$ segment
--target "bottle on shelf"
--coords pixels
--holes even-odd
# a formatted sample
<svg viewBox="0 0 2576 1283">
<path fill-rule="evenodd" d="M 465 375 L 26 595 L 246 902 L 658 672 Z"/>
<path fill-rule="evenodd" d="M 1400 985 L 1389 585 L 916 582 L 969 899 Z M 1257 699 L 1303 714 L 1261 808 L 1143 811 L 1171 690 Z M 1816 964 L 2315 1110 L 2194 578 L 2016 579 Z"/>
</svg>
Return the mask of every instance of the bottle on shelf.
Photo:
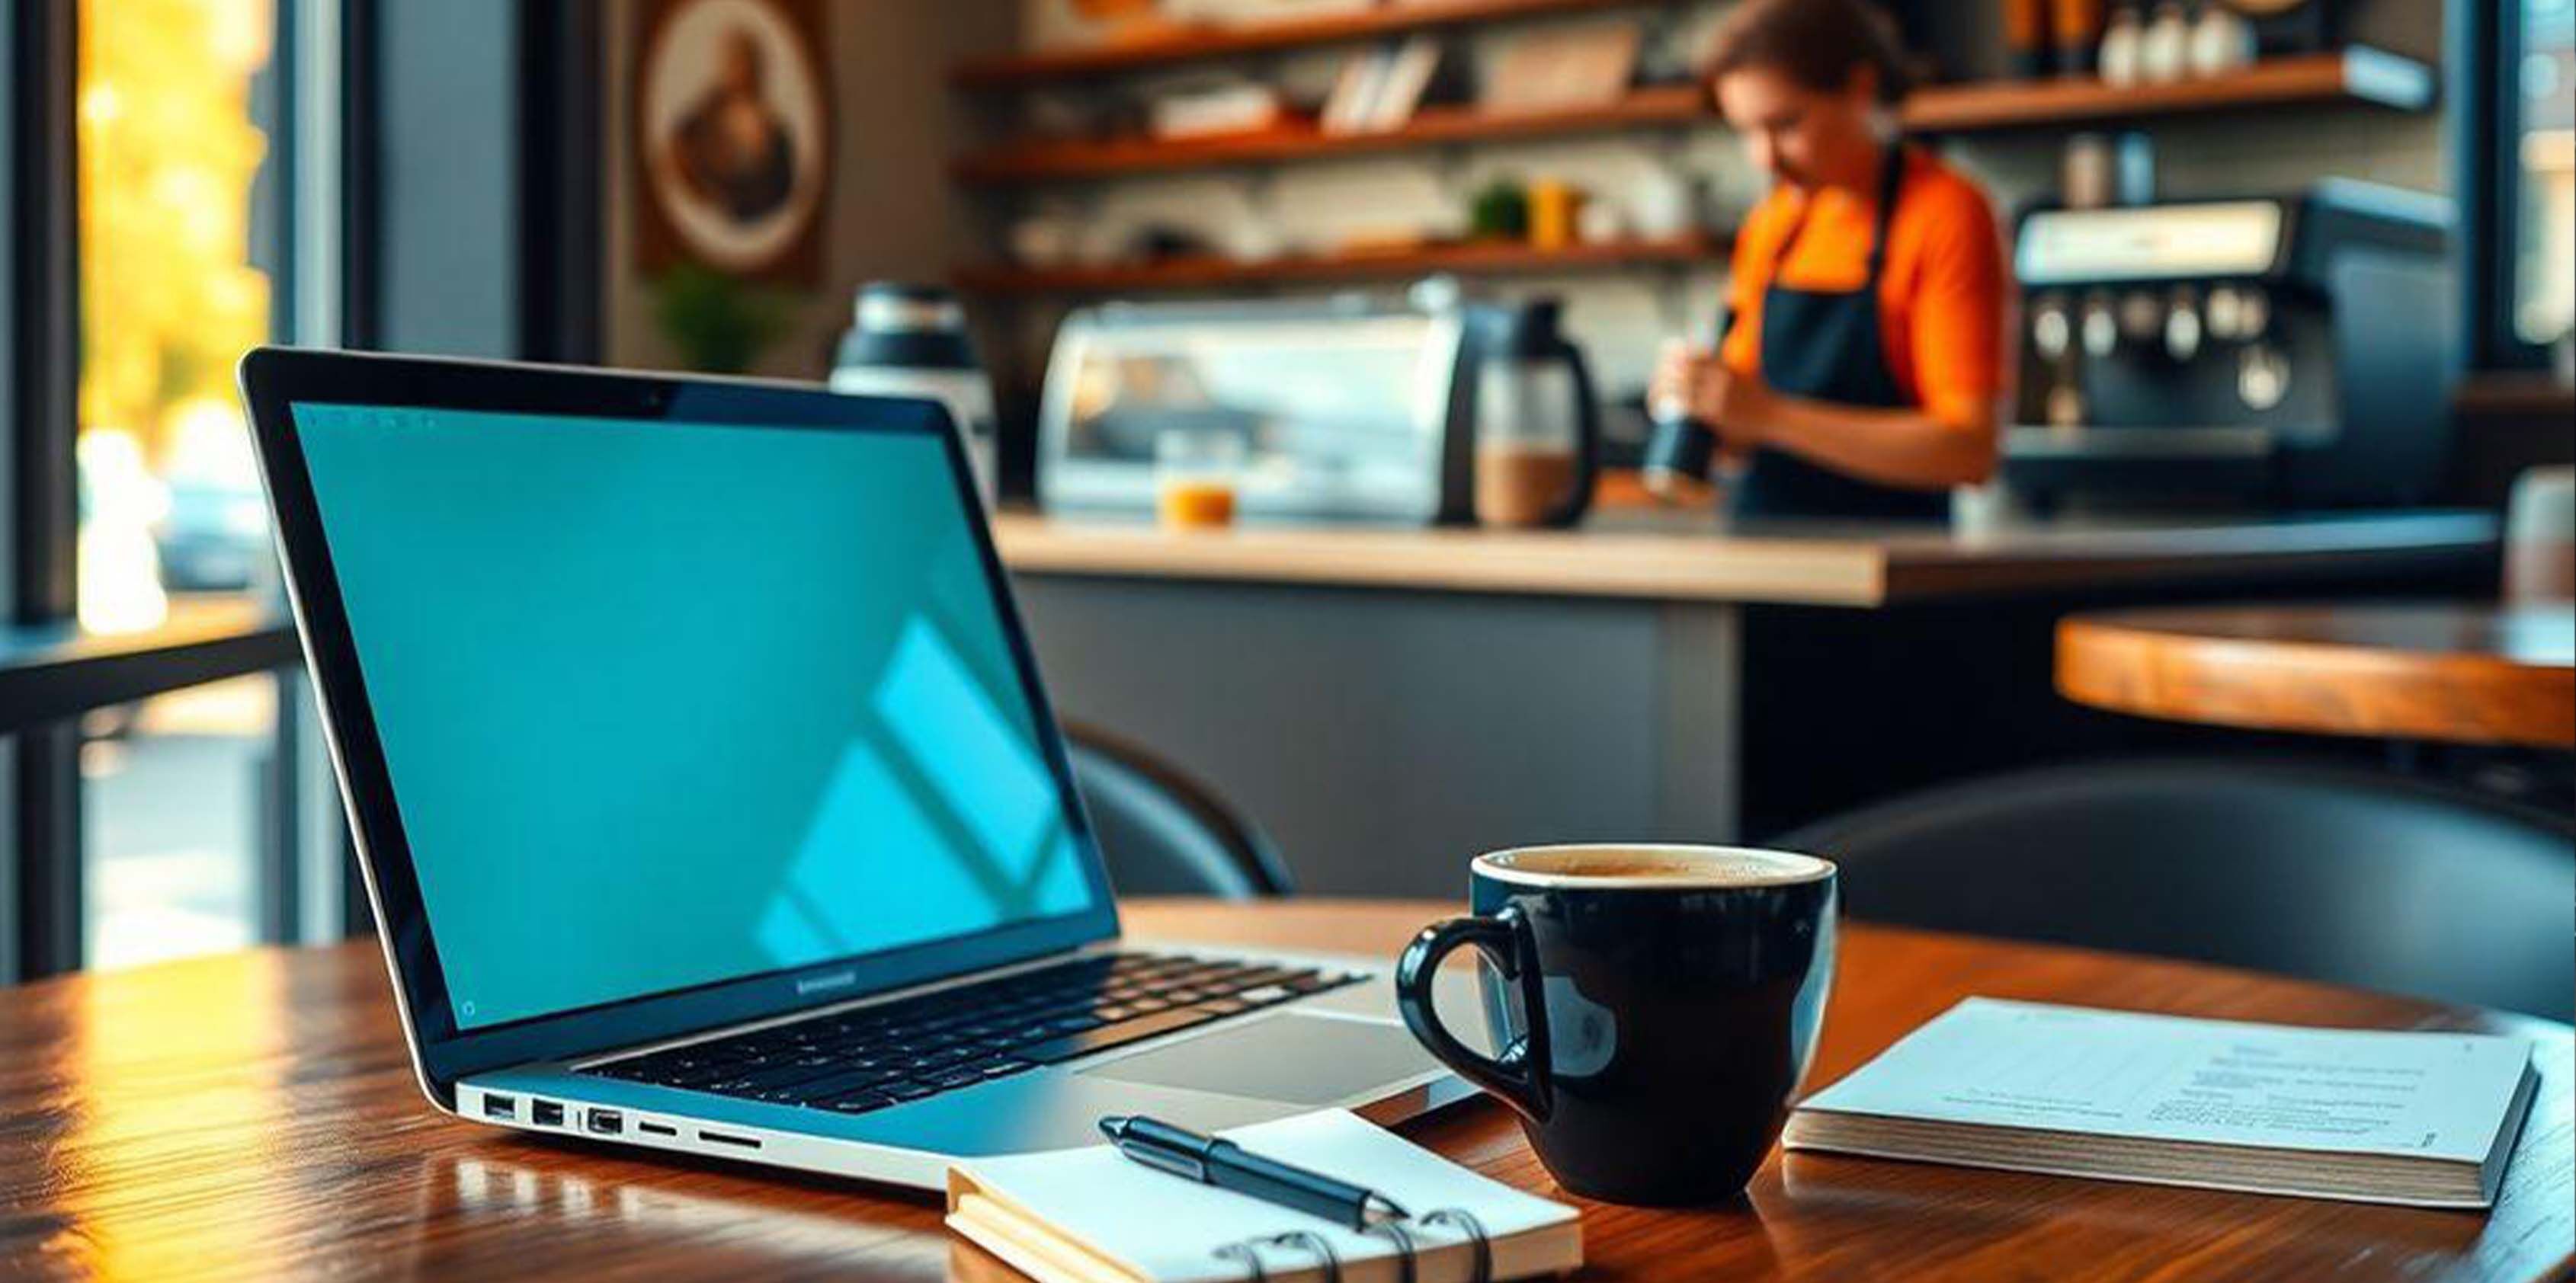
<svg viewBox="0 0 2576 1283">
<path fill-rule="evenodd" d="M 2047 74 L 2051 59 L 2051 43 L 2048 37 L 2048 9 L 2053 0 L 2003 0 L 2004 33 L 2010 74 L 2025 79 L 2038 79 Z"/>
<path fill-rule="evenodd" d="M 2097 61 L 2099 74 L 2106 83 L 2116 87 L 2127 87 L 2139 83 L 2141 50 L 2145 24 L 2135 5 L 2122 4 L 2114 10 L 2107 24 L 2099 48 Z"/>
<path fill-rule="evenodd" d="M 2104 0 L 2050 0 L 2049 27 L 2056 71 L 2060 76 L 2078 77 L 2095 75 L 2099 65 L 2098 57 L 2105 24 Z"/>
<path fill-rule="evenodd" d="M 2188 58 L 2191 24 L 2187 11 L 2178 0 L 2160 0 L 2140 39 L 2138 66 L 2140 82 L 2151 84 L 2168 84 L 2180 81 L 2190 72 Z"/>
<path fill-rule="evenodd" d="M 2203 9 L 2192 28 L 2187 56 L 2190 72 L 2195 77 L 2222 76 L 2242 69 L 2253 62 L 2255 55 L 2255 33 L 2250 23 L 2228 4 L 2210 4 Z"/>
</svg>

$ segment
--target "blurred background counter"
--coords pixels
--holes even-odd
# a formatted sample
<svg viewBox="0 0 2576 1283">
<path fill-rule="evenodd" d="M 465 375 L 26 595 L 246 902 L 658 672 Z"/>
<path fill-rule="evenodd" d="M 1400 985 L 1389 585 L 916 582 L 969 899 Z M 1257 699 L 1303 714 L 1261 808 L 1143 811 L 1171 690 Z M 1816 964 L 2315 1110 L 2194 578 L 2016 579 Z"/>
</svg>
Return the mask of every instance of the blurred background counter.
<svg viewBox="0 0 2576 1283">
<path fill-rule="evenodd" d="M 2270 748 L 2260 737 L 2149 723 L 2072 706 L 2050 689 L 2052 629 L 2069 610 L 2164 600 L 2492 593 L 2498 526 L 2484 513 L 2383 512 L 2336 516 L 2029 523 L 1950 531 L 1790 525 L 1721 531 L 1706 516 L 1606 514 L 1579 531 L 1502 531 L 1263 526 L 1197 532 L 1006 513 L 994 527 L 1061 715 L 1177 758 L 1272 830 L 1307 890 L 1330 894 L 1452 894 L 1459 857 L 1496 845 L 1615 834 L 1678 840 L 1758 839 L 1897 790 L 2092 752 Z"/>
</svg>

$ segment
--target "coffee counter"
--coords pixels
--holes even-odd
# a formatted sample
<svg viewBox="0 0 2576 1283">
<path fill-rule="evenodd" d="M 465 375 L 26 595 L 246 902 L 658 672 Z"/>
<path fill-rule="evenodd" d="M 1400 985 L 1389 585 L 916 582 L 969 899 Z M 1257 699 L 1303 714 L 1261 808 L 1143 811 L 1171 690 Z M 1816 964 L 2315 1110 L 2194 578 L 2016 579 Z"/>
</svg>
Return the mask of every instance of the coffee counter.
<svg viewBox="0 0 2576 1283">
<path fill-rule="evenodd" d="M 2169 601 L 2492 594 L 2497 524 L 2485 514 L 2424 512 L 2295 519 L 2020 524 L 1960 532 L 1786 524 L 1722 531 L 1709 517 L 1617 512 L 1573 532 L 1510 532 L 1257 526 L 1203 533 L 1005 513 L 994 528 L 1062 714 L 1157 752 L 1211 785 L 1270 831 L 1308 891 L 1357 894 L 1457 894 L 1466 857 L 1493 845 L 1603 838 L 1752 840 L 1894 790 L 2083 753 L 2227 748 L 2223 733 L 2159 725 L 2068 706 L 2050 688 L 2054 620 L 2071 609 Z"/>
<path fill-rule="evenodd" d="M 2032 591 L 2123 582 L 2171 584 L 2257 574 L 2292 579 L 2455 567 L 2463 557 L 2486 558 L 2495 552 L 2496 522 L 2481 512 L 2405 512 L 2298 519 L 2016 524 L 1969 532 L 1784 525 L 1723 531 L 1708 517 L 1622 515 L 1573 531 L 1505 531 L 1282 526 L 1174 532 L 1148 524 L 1057 520 L 1005 513 L 993 525 L 1004 560 L 1022 575 L 1190 580 L 1665 600 L 1868 607 L 1959 594 Z"/>
</svg>

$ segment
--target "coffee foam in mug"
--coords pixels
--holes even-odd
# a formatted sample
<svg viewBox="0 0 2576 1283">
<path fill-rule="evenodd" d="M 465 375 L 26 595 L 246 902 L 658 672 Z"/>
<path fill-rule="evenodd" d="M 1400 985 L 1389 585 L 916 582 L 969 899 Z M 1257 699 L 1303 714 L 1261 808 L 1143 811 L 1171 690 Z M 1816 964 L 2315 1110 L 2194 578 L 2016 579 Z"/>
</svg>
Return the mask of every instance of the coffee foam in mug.
<svg viewBox="0 0 2576 1283">
<path fill-rule="evenodd" d="M 1495 852 L 1480 858 L 1477 866 L 1501 880 L 1539 884 L 1635 885 L 1641 888 L 1682 886 L 1735 887 L 1792 884 L 1820 879 L 1832 871 L 1831 863 L 1805 854 L 1739 848 L 1641 845 L 1572 845 L 1524 848 Z"/>
</svg>

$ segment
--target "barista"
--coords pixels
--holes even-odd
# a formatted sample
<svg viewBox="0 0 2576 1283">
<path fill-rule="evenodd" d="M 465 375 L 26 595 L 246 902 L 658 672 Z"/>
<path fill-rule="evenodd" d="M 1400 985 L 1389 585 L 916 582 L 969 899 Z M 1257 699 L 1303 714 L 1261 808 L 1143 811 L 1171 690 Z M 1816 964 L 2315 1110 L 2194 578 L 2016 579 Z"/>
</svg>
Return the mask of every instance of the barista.
<svg viewBox="0 0 2576 1283">
<path fill-rule="evenodd" d="M 1738 516 L 1945 517 L 1950 486 L 1983 482 L 1996 466 L 2005 278 L 1997 229 L 1985 196 L 1975 184 L 1895 134 L 1891 115 L 1907 84 L 1899 46 L 1886 19 L 1863 0 L 1747 0 L 1730 13 L 1716 36 L 1709 65 L 1716 103 L 1773 187 L 1745 221 L 1735 246 L 1729 304 L 1733 320 L 1716 352 L 1673 346 L 1658 365 L 1651 404 L 1676 408 L 1715 431 L 1721 452 L 1746 466 L 1730 487 L 1729 506 Z"/>
</svg>

